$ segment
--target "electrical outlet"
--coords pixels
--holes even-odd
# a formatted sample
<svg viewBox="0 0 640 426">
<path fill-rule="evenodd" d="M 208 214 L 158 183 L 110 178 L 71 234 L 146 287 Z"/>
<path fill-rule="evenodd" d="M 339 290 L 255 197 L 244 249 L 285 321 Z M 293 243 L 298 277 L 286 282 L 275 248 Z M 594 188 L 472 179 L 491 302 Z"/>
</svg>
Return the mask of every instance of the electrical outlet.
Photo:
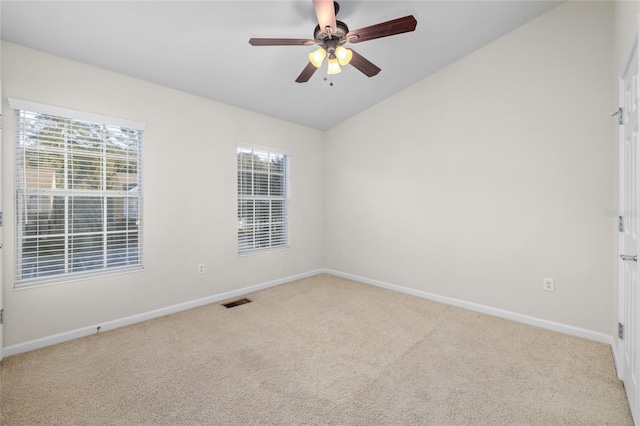
<svg viewBox="0 0 640 426">
<path fill-rule="evenodd" d="M 199 264 L 198 267 L 198 274 L 203 274 L 205 271 L 205 265 L 203 264 Z"/>
<path fill-rule="evenodd" d="M 555 280 L 551 278 L 544 278 L 543 287 L 544 290 L 547 291 L 551 292 L 555 291 Z"/>
<path fill-rule="evenodd" d="M 342 247 L 338 247 L 338 249 L 337 250 L 339 255 L 342 255 L 343 253 L 343 249 Z"/>
</svg>

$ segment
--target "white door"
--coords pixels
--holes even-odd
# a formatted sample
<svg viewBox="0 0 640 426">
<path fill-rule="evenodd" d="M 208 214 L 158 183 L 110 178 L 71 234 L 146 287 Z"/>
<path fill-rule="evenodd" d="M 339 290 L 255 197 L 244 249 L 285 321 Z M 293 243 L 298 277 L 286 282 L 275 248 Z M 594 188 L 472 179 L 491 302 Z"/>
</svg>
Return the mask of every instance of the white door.
<svg viewBox="0 0 640 426">
<path fill-rule="evenodd" d="M 2 228 L 3 224 L 2 209 L 2 137 L 3 122 L 2 107 L 2 85 L 0 80 L 0 362 L 3 358 L 3 312 L 4 314 L 3 305 L 3 264 L 2 247 L 3 243 Z"/>
<path fill-rule="evenodd" d="M 3 282 L 3 272 L 2 263 L 3 261 L 2 250 L 3 241 L 2 230 L 3 223 L 2 210 L 2 141 L 3 118 L 2 111 L 2 85 L 0 80 L 0 362 L 3 358 L 3 312 L 4 314 L 3 305 L 3 293 L 4 289 Z"/>
<path fill-rule="evenodd" d="M 3 260 L 2 251 L 3 240 L 2 231 L 3 222 L 2 211 L 2 139 L 3 120 L 2 109 L 2 85 L 0 80 L 0 362 L 3 358 L 3 312 L 4 314 L 3 305 L 3 271 L 2 264 Z"/>
<path fill-rule="evenodd" d="M 619 363 L 620 375 L 624 383 L 632 414 L 636 423 L 640 424 L 639 383 L 639 371 L 640 363 L 639 338 L 640 318 L 638 314 L 640 309 L 640 292 L 638 286 L 638 267 L 640 220 L 639 199 L 640 195 L 639 174 L 638 123 L 639 112 L 638 107 L 638 54 L 636 41 L 620 81 L 620 108 L 618 116 L 620 120 L 619 135 L 619 185 L 620 191 L 619 198 L 620 218 L 619 231 L 619 291 L 619 316 L 620 328 L 618 344 L 621 359 Z"/>
</svg>

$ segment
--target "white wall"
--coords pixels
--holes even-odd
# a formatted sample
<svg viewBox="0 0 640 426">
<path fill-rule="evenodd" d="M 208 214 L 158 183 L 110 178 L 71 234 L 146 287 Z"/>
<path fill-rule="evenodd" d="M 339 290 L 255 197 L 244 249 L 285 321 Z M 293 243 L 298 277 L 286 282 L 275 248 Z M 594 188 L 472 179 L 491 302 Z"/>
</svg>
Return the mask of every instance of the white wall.
<svg viewBox="0 0 640 426">
<path fill-rule="evenodd" d="M 23 290 L 13 290 L 13 268 L 15 244 L 13 181 L 13 159 L 14 120 L 4 101 L 5 121 L 3 155 L 3 197 L 5 217 L 4 247 L 5 347 L 27 341 L 269 281 L 312 271 L 322 267 L 323 133 L 318 131 L 242 110 L 113 73 L 3 42 L 2 47 L 2 72 L 3 96 L 78 109 L 148 123 L 144 139 L 144 251 L 144 272 L 67 283 Z M 236 252 L 236 172 L 235 149 L 237 140 L 287 149 L 292 152 L 291 226 L 292 230 L 291 249 L 239 258 Z M 206 274 L 197 275 L 197 263 L 206 263 Z"/>
<path fill-rule="evenodd" d="M 608 2 L 568 2 L 327 132 L 325 156 L 325 261 L 329 269 L 604 333 L 611 335 L 615 289 L 615 219 L 603 213 L 616 208 L 616 143 L 609 114 L 614 103 L 612 84 L 613 5 Z M 556 291 L 551 293 L 541 290 L 544 277 L 556 278 Z"/>
</svg>

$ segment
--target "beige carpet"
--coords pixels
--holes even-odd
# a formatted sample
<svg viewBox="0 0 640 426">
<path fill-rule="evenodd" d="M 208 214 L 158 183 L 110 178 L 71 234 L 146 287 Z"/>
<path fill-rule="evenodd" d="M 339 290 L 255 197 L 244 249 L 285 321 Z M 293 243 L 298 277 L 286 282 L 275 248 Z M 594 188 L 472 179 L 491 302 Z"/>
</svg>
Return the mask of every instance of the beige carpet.
<svg viewBox="0 0 640 426">
<path fill-rule="evenodd" d="M 2 425 L 122 425 L 165 424 L 179 425 L 288 424 L 431 425 L 632 425 L 622 383 L 616 377 L 611 352 L 608 346 L 326 275 L 321 275 L 248 295 L 254 302 L 229 309 L 215 304 L 5 359 L 0 365 L 0 396 Z"/>
</svg>

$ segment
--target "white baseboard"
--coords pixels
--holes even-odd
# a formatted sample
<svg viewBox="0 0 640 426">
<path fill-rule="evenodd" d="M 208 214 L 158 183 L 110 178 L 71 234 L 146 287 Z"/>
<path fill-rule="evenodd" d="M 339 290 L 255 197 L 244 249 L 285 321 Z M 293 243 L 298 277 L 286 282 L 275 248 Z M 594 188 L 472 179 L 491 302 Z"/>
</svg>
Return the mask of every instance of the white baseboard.
<svg viewBox="0 0 640 426">
<path fill-rule="evenodd" d="M 438 302 L 471 310 L 491 315 L 550 330 L 607 344 L 611 346 L 615 357 L 616 351 L 614 343 L 614 339 L 611 335 L 560 323 L 537 318 L 501 309 L 466 301 L 439 295 L 418 290 L 358 276 L 330 269 L 324 269 L 322 272 L 348 279 L 420 297 Z"/>
<path fill-rule="evenodd" d="M 3 350 L 3 356 L 7 357 L 34 350 L 97 333 L 96 332 L 98 326 L 101 332 L 118 328 L 201 306 L 240 296 L 260 290 L 316 275 L 323 272 L 323 270 L 315 270 L 308 272 L 283 278 L 219 294 L 150 311 L 115 320 L 105 322 L 25 342 L 5 347 Z"/>
<path fill-rule="evenodd" d="M 459 307 L 563 333 L 607 344 L 611 346 L 615 363 L 619 362 L 615 342 L 613 336 L 598 332 L 529 316 L 458 299 L 452 298 L 354 275 L 330 269 L 320 269 L 239 289 L 134 315 L 65 332 L 5 347 L 2 356 L 7 357 L 97 333 L 96 328 L 100 327 L 101 332 L 110 330 L 170 314 L 240 296 L 260 290 L 323 273 L 329 274 L 352 280 L 392 290 Z"/>
</svg>

